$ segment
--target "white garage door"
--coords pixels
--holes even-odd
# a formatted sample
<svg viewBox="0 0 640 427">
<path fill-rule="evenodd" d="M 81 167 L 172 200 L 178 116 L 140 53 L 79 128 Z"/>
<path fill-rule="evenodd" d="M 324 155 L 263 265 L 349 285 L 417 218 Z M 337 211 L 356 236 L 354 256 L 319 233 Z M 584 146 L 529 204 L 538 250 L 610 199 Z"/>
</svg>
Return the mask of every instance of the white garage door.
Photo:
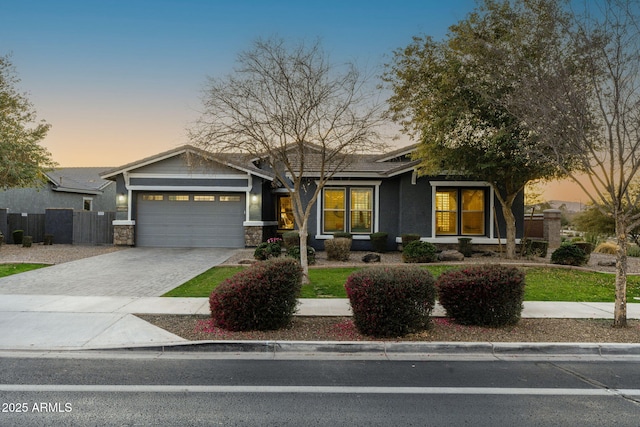
<svg viewBox="0 0 640 427">
<path fill-rule="evenodd" d="M 164 247 L 224 247 L 235 248 L 244 247 L 244 230 L 243 226 L 245 203 L 245 194 L 201 193 L 142 193 L 137 195 L 136 236 L 136 245 L 141 246 Z"/>
</svg>

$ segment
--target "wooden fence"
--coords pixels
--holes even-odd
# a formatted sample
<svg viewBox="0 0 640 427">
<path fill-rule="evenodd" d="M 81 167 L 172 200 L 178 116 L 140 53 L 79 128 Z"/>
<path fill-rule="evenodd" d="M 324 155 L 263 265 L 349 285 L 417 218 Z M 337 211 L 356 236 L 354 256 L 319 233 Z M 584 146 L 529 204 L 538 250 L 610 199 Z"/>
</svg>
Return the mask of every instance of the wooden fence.
<svg viewBox="0 0 640 427">
<path fill-rule="evenodd" d="M 6 214 L 6 229 L 5 242 L 13 244 L 13 230 L 24 230 L 24 236 L 32 236 L 34 243 L 43 242 L 45 234 L 52 234 L 54 243 L 85 245 L 113 244 L 113 228 L 112 223 L 115 218 L 115 212 L 74 211 L 70 209 L 53 209 L 44 214 L 33 214 L 11 213 Z"/>
<path fill-rule="evenodd" d="M 101 212 L 79 211 L 74 211 L 73 218 L 73 244 L 86 245 L 113 244 L 113 228 L 112 223 L 115 218 L 115 212 Z"/>
</svg>

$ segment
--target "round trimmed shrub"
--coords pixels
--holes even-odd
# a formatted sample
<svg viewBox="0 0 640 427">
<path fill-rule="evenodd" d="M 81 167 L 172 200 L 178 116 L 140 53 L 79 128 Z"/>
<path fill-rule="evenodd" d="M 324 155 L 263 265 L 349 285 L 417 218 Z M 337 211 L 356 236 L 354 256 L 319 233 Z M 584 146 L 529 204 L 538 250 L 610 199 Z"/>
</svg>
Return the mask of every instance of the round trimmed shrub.
<svg viewBox="0 0 640 427">
<path fill-rule="evenodd" d="M 552 253 L 551 258 L 551 262 L 554 264 L 578 266 L 584 265 L 588 262 L 588 257 L 586 253 L 581 248 L 576 245 L 572 243 L 564 243 L 557 249 Z"/>
<path fill-rule="evenodd" d="M 458 270 L 447 271 L 441 274 L 436 282 L 440 303 L 446 311 L 447 315 L 452 318 L 458 323 L 466 325 L 490 326 L 494 327 L 515 324 L 519 321 L 521 315 L 525 284 L 525 273 L 517 268 L 498 265 L 481 265 Z"/>
<path fill-rule="evenodd" d="M 406 233 L 408 234 L 402 234 L 401 237 L 402 246 L 404 247 L 409 243 L 413 241 L 420 240 L 421 237 L 420 234 L 410 233 Z"/>
<path fill-rule="evenodd" d="M 370 235 L 370 239 L 374 252 L 381 253 L 386 252 L 387 247 L 388 233 L 384 232 L 375 232 Z"/>
<path fill-rule="evenodd" d="M 12 236 L 14 244 L 19 245 L 21 245 L 23 240 L 24 232 L 24 230 L 16 230 L 12 232 Z"/>
<path fill-rule="evenodd" d="M 264 330 L 275 330 L 289 325 L 296 308 L 301 288 L 302 270 L 298 262 L 290 258 L 276 258 L 266 261 L 257 263 L 226 280 L 213 290 L 209 299 L 212 320 L 215 325 L 221 328 L 233 331 Z"/>
<path fill-rule="evenodd" d="M 424 242 L 417 240 L 408 243 L 403 249 L 402 256 L 403 262 L 408 263 L 429 263 L 435 261 L 437 258 L 436 254 L 437 248 L 432 244 L 428 242 Z"/>
<path fill-rule="evenodd" d="M 300 263 L 301 255 L 300 246 L 291 246 L 287 251 L 287 256 L 291 258 L 295 259 Z M 307 246 L 307 260 L 309 265 L 315 264 L 316 260 L 316 253 L 314 248 L 310 246 Z"/>
<path fill-rule="evenodd" d="M 289 248 L 300 245 L 300 239 L 299 232 L 297 231 L 285 231 L 282 236 L 284 243 L 285 248 L 289 249 Z"/>
<path fill-rule="evenodd" d="M 345 287 L 352 308 L 354 324 L 362 334 L 374 337 L 399 337 L 411 333 L 422 331 L 429 327 L 430 315 L 435 303 L 436 290 L 434 285 L 435 281 L 432 275 L 426 270 L 416 267 L 403 266 L 393 267 L 382 267 L 378 266 L 361 270 L 351 274 L 348 278 Z"/>
<path fill-rule="evenodd" d="M 280 256 L 282 251 L 281 244 L 282 239 L 269 239 L 269 242 L 264 242 L 257 246 L 254 252 L 254 259 L 261 261 Z"/>
<path fill-rule="evenodd" d="M 334 237 L 333 239 L 325 240 L 324 244 L 326 253 L 329 260 L 341 261 L 348 261 L 350 256 L 350 252 L 352 241 L 350 238 L 338 237 L 339 238 Z"/>
</svg>

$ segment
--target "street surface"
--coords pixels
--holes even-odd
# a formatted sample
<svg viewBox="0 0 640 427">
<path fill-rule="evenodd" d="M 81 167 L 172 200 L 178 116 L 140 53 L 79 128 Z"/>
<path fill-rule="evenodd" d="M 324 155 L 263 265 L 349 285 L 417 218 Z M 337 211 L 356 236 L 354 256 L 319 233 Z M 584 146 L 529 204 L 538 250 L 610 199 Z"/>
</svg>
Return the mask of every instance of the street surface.
<svg viewBox="0 0 640 427">
<path fill-rule="evenodd" d="M 295 360 L 265 360 L 263 356 L 252 357 L 201 352 L 173 353 L 142 352 L 24 353 L 0 352 L 0 426 L 91 425 L 120 426 L 157 425 L 203 426 L 210 425 L 286 426 L 331 425 L 401 426 L 405 425 L 462 426 L 640 426 L 640 361 L 636 358 L 607 359 L 553 358 L 530 360 L 466 359 L 462 357 L 450 359 L 393 361 L 371 358 L 363 361 L 352 355 L 341 360 L 306 358 Z"/>
</svg>

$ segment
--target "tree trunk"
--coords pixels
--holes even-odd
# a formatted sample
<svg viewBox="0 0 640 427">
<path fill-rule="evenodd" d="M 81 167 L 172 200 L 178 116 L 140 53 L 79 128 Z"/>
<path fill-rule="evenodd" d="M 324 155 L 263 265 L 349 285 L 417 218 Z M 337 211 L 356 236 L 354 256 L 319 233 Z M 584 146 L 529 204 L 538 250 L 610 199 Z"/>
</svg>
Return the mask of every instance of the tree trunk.
<svg viewBox="0 0 640 427">
<path fill-rule="evenodd" d="M 616 216 L 616 231 L 618 248 L 616 254 L 616 267 L 615 290 L 614 327 L 627 327 L 627 299 L 626 295 L 627 275 L 627 234 L 626 225 L 624 218 L 620 218 L 621 214 Z"/>
<path fill-rule="evenodd" d="M 307 239 L 308 235 L 307 222 L 306 217 L 303 222 L 299 228 L 299 234 L 300 240 L 299 244 L 300 250 L 300 261 L 303 272 L 302 273 L 302 284 L 309 284 L 309 269 L 307 249 Z"/>
<path fill-rule="evenodd" d="M 502 209 L 503 215 L 505 219 L 506 229 L 506 259 L 514 259 L 516 256 L 516 219 L 512 211 L 512 204 L 508 203 L 502 203 Z"/>
</svg>

